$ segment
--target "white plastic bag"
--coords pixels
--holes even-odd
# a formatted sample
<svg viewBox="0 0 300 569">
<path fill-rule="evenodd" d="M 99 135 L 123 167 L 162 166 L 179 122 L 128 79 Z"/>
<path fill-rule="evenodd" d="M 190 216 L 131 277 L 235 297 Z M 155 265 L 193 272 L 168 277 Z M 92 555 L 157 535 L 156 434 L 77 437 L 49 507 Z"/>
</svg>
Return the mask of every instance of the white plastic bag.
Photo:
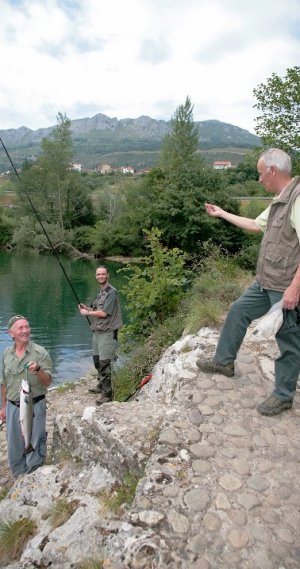
<svg viewBox="0 0 300 569">
<path fill-rule="evenodd" d="M 260 319 L 251 335 L 251 341 L 259 341 L 270 338 L 270 337 L 275 335 L 281 326 L 283 322 L 283 309 L 282 311 L 283 300 L 281 299 L 280 301 L 274 304 L 265 316 Z"/>
</svg>

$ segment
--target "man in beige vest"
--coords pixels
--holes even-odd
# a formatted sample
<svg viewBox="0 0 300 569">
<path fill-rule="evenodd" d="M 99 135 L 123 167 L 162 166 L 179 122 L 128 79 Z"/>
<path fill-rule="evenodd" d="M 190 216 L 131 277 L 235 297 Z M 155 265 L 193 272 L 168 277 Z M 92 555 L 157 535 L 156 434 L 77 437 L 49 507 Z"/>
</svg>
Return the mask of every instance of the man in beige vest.
<svg viewBox="0 0 300 569">
<path fill-rule="evenodd" d="M 252 321 L 261 317 L 269 310 L 271 306 L 283 298 L 284 319 L 283 324 L 277 333 L 276 338 L 281 354 L 275 361 L 275 382 L 272 394 L 256 408 L 262 415 L 276 415 L 292 406 L 300 370 L 300 199 L 300 177 L 291 178 L 291 161 L 289 155 L 279 149 L 269 149 L 261 154 L 257 165 L 259 179 L 266 191 L 276 194 L 270 206 L 254 220 L 232 214 L 213 204 L 205 204 L 206 210 L 210 216 L 224 219 L 240 228 L 255 232 L 264 231 L 258 259 L 256 280 L 237 301 L 233 303 L 227 315 L 213 359 L 208 361 L 198 360 L 197 365 L 203 371 L 209 373 L 220 373 L 230 377 L 234 375 L 234 362 L 249 325 Z"/>
</svg>

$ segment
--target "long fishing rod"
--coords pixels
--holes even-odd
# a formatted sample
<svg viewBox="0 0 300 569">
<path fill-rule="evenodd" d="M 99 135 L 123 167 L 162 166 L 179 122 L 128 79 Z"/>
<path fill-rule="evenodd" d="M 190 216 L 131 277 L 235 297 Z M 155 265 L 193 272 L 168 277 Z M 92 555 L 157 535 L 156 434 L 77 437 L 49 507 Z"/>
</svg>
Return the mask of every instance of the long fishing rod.
<svg viewBox="0 0 300 569">
<path fill-rule="evenodd" d="M 22 182 L 18 172 L 4 143 L 0 136 L 0 140 L 7 157 L 21 186 L 27 198 L 30 205 L 36 216 L 44 234 L 49 244 L 51 249 L 61 268 L 65 277 L 66 278 L 71 289 L 76 299 L 78 304 L 81 304 L 80 300 L 66 272 L 63 266 L 46 230 L 42 222 L 38 212 L 35 207 L 29 195 L 25 186 Z M 87 315 L 86 317 L 90 325 L 90 321 Z"/>
</svg>

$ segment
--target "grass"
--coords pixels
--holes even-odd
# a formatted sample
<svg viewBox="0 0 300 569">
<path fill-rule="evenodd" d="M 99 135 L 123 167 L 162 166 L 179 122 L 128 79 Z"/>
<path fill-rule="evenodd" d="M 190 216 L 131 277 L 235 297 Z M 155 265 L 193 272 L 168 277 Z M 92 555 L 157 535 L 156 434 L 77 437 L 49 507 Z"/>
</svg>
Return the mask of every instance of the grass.
<svg viewBox="0 0 300 569">
<path fill-rule="evenodd" d="M 2 521 L 0 523 L 0 562 L 1 566 L 5 566 L 11 563 L 11 562 L 19 560 L 27 543 L 35 533 L 37 526 L 33 519 L 25 517 L 18 520 L 6 522 Z"/>
<path fill-rule="evenodd" d="M 224 256 L 218 256 L 214 253 L 206 259 L 201 270 L 193 282 L 191 289 L 185 297 L 183 310 L 184 326 L 185 333 L 196 333 L 201 327 L 219 327 L 223 320 L 224 314 L 228 309 L 230 305 L 242 292 L 249 280 L 249 274 L 242 270 L 237 264 L 234 259 Z"/>
<path fill-rule="evenodd" d="M 154 429 L 148 433 L 148 439 L 150 443 L 154 443 L 158 440 L 160 432 L 158 429 Z"/>
<path fill-rule="evenodd" d="M 6 497 L 9 491 L 9 488 L 4 486 L 4 487 L 1 488 L 0 495 L 0 501 L 4 500 Z"/>
<path fill-rule="evenodd" d="M 104 508 L 111 511 L 116 514 L 120 513 L 124 505 L 131 505 L 135 496 L 136 487 L 141 477 L 141 473 L 133 472 L 128 471 L 125 475 L 123 483 L 115 486 L 111 492 L 107 492 L 101 493 L 101 497 L 103 502 Z"/>
<path fill-rule="evenodd" d="M 172 345 L 175 341 L 179 339 L 183 331 L 182 315 L 178 314 L 165 320 L 165 322 L 157 326 L 156 328 L 144 342 L 143 344 L 136 346 L 131 356 L 130 361 L 115 372 L 113 381 L 114 385 L 114 400 L 123 401 L 134 392 L 137 387 L 144 377 L 149 374 L 168 346 Z"/>
<path fill-rule="evenodd" d="M 91 559 L 86 559 L 88 560 L 81 561 L 79 564 L 79 569 L 104 569 L 103 560 Z"/>
<path fill-rule="evenodd" d="M 73 459 L 73 456 L 71 450 L 65 447 L 61 448 L 60 448 L 58 453 L 56 457 L 58 461 L 61 465 L 65 464 Z"/>
<path fill-rule="evenodd" d="M 70 502 L 65 498 L 61 498 L 56 502 L 54 504 L 48 511 L 44 516 L 45 519 L 49 519 L 52 529 L 54 529 L 66 523 L 76 510 L 78 508 L 79 502 L 78 500 L 74 500 Z"/>
<path fill-rule="evenodd" d="M 62 386 L 57 387 L 57 392 L 62 393 L 69 391 L 71 391 L 75 389 L 76 387 L 76 383 L 74 382 L 68 382 L 61 385 Z"/>
<path fill-rule="evenodd" d="M 181 353 L 188 353 L 193 350 L 193 347 L 188 343 L 186 343 L 181 349 Z"/>
</svg>

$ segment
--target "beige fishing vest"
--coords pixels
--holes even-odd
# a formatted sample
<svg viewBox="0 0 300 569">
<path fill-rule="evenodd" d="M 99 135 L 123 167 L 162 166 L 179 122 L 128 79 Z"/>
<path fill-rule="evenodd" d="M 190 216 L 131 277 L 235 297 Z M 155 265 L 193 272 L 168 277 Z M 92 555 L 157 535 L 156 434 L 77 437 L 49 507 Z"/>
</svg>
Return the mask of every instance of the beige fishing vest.
<svg viewBox="0 0 300 569">
<path fill-rule="evenodd" d="M 257 266 L 257 270 L 256 281 L 264 288 L 279 291 L 285 291 L 290 284 L 295 274 L 300 263 L 300 248 L 299 239 L 295 230 L 290 223 L 290 214 L 293 203 L 298 195 L 300 195 L 300 177 L 296 177 L 287 187 L 277 201 L 271 205 L 266 229 L 261 244 Z"/>
</svg>

